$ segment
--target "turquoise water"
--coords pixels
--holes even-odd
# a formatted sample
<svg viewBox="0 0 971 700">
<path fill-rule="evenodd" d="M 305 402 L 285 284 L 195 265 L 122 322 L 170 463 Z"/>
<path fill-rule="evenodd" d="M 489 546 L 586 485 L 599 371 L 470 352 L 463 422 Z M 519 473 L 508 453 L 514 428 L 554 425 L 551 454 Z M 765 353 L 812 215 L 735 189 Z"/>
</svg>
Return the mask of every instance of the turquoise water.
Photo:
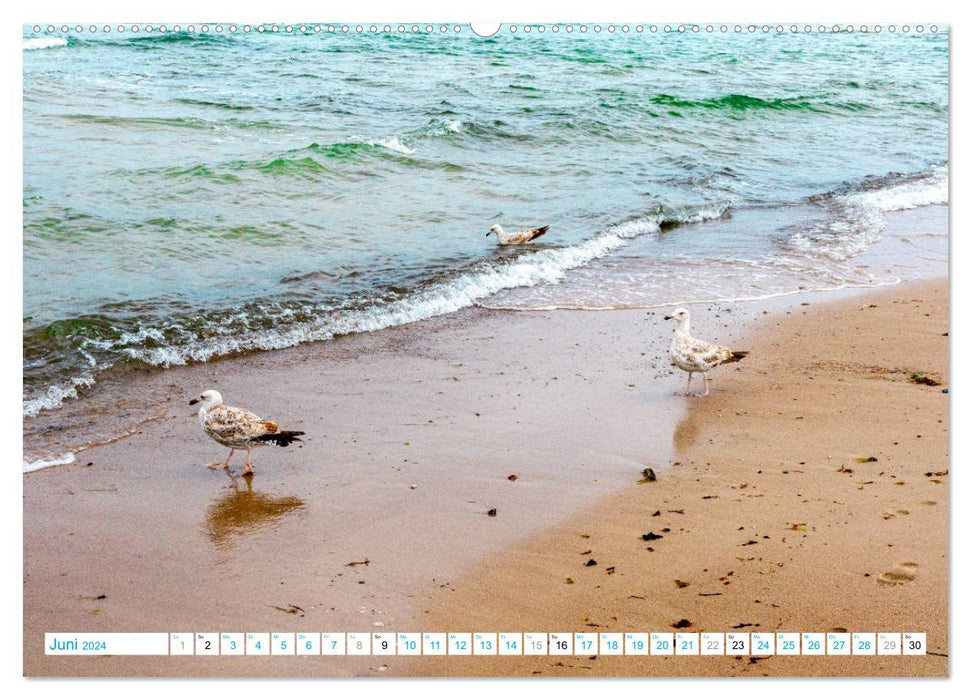
<svg viewBox="0 0 971 700">
<path fill-rule="evenodd" d="M 133 363 L 167 366 L 383 328 L 479 304 L 501 308 L 607 308 L 763 296 L 893 281 L 893 274 L 863 268 L 854 261 L 879 240 L 885 211 L 947 202 L 948 124 L 948 36 L 937 34 L 541 34 L 475 38 L 468 29 L 460 34 L 294 35 L 87 35 L 60 40 L 24 31 L 24 411 L 54 410 L 110 369 Z M 551 224 L 551 231 L 530 249 L 500 250 L 485 234 L 496 221 L 508 228 Z"/>
</svg>

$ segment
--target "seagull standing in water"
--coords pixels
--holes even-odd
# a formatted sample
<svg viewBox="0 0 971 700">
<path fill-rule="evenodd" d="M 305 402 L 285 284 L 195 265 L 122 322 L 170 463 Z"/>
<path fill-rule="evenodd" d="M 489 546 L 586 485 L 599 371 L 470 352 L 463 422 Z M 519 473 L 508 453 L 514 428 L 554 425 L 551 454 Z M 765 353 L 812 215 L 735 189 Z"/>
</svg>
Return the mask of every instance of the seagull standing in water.
<svg viewBox="0 0 971 700">
<path fill-rule="evenodd" d="M 247 448 L 247 459 L 243 474 L 252 474 L 251 453 L 253 448 L 270 443 L 285 447 L 295 441 L 301 441 L 298 436 L 306 434 L 301 431 L 281 431 L 275 422 L 262 420 L 254 414 L 244 409 L 224 405 L 221 394 L 215 390 L 208 390 L 196 398 L 190 400 L 189 405 L 201 404 L 198 413 L 199 420 L 206 433 L 218 443 L 232 449 L 225 463 L 216 463 L 210 467 L 214 469 L 227 468 L 235 449 Z"/>
<path fill-rule="evenodd" d="M 514 232 L 505 232 L 499 224 L 494 224 L 486 235 L 495 234 L 499 245 L 503 246 L 510 245 L 520 245 L 525 244 L 545 234 L 549 229 L 550 225 Z"/>
<path fill-rule="evenodd" d="M 728 348 L 693 338 L 690 334 L 690 314 L 687 309 L 679 308 L 663 318 L 667 320 L 676 320 L 676 326 L 674 338 L 670 347 L 670 363 L 688 373 L 688 382 L 684 395 L 689 395 L 691 379 L 694 372 L 700 372 L 704 375 L 705 393 L 695 395 L 701 397 L 709 395 L 708 372 L 716 366 L 739 361 L 748 355 L 748 351 L 733 351 Z"/>
</svg>

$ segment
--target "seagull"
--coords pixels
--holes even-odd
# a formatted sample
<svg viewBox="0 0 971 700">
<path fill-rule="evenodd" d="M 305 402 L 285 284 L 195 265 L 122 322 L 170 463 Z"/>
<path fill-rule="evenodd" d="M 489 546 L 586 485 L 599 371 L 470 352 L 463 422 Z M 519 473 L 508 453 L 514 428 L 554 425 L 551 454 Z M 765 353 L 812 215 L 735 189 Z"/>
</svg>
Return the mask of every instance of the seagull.
<svg viewBox="0 0 971 700">
<path fill-rule="evenodd" d="M 275 422 L 264 420 L 244 409 L 224 405 L 221 394 L 215 390 L 207 390 L 197 398 L 190 400 L 189 405 L 201 404 L 198 410 L 198 416 L 203 429 L 211 438 L 222 445 L 230 447 L 231 451 L 225 463 L 216 463 L 210 467 L 216 469 L 228 469 L 230 460 L 236 449 L 247 448 L 247 459 L 243 474 L 252 474 L 253 470 L 250 460 L 253 448 L 271 442 L 284 447 L 295 441 L 301 441 L 298 436 L 306 434 L 301 431 L 281 431 Z"/>
<path fill-rule="evenodd" d="M 688 373 L 688 382 L 684 395 L 689 395 L 691 379 L 694 372 L 703 372 L 705 381 L 705 393 L 695 395 L 701 397 L 709 395 L 708 380 L 708 372 L 718 365 L 740 361 L 748 355 L 748 351 L 733 351 L 728 348 L 693 338 L 690 334 L 690 314 L 687 309 L 678 308 L 669 315 L 665 316 L 664 320 L 675 320 L 677 324 L 674 338 L 670 347 L 670 363 Z"/>
<path fill-rule="evenodd" d="M 494 224 L 486 235 L 487 237 L 493 233 L 497 236 L 498 244 L 502 246 L 511 245 L 520 245 L 525 244 L 545 234 L 550 228 L 548 225 L 537 228 L 514 232 L 506 233 L 499 224 Z"/>
</svg>

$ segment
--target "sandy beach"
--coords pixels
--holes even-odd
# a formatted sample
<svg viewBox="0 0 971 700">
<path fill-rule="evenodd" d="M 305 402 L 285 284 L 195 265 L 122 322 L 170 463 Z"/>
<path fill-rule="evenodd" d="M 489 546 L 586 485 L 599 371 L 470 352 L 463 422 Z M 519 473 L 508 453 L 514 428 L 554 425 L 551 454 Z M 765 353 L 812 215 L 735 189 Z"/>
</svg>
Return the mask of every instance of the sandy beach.
<svg viewBox="0 0 971 700">
<path fill-rule="evenodd" d="M 665 362 L 671 327 L 659 311 L 512 313 L 476 309 L 422 323 L 290 350 L 144 375 L 120 402 L 159 406 L 159 417 L 140 423 L 130 437 L 78 452 L 76 464 L 24 474 L 24 673 L 32 675 L 939 675 L 947 674 L 947 286 L 943 280 L 857 295 L 696 307 L 695 333 L 753 351 L 745 362 L 715 371 L 708 399 L 675 396 L 685 378 Z M 518 658 L 272 657 L 46 657 L 41 649 L 47 631 L 670 631 L 683 619 L 692 631 L 926 631 L 930 655 L 924 657 Z M 186 401 L 205 387 L 307 436 L 300 447 L 255 452 L 256 476 L 244 480 L 239 453 L 230 474 L 205 468 L 226 452 L 204 436 Z M 930 387 L 910 381 L 916 371 L 942 384 Z M 657 481 L 637 484 L 646 467 L 656 470 Z"/>
</svg>

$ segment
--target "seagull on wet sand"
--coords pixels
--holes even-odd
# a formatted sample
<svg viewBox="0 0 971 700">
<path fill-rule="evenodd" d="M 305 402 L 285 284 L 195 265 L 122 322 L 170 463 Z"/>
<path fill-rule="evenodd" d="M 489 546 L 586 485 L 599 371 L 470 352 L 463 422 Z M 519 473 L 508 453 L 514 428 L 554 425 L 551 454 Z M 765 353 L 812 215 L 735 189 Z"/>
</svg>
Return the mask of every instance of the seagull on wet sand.
<svg viewBox="0 0 971 700">
<path fill-rule="evenodd" d="M 505 232 L 499 224 L 494 224 L 486 235 L 487 237 L 492 234 L 496 235 L 499 245 L 518 245 L 525 244 L 545 234 L 550 229 L 549 225 L 515 232 Z"/>
<path fill-rule="evenodd" d="M 198 410 L 198 417 L 205 432 L 215 441 L 225 446 L 230 447 L 231 451 L 225 463 L 217 463 L 210 467 L 214 469 L 227 468 L 235 449 L 247 448 L 247 459 L 243 474 L 252 474 L 251 453 L 253 448 L 270 443 L 285 447 L 295 441 L 301 441 L 298 436 L 306 434 L 301 431 L 281 431 L 275 422 L 263 420 L 247 410 L 224 405 L 221 394 L 215 390 L 207 390 L 198 397 L 191 400 L 190 405 L 201 404 Z"/>
<path fill-rule="evenodd" d="M 679 308 L 663 318 L 667 320 L 675 320 L 677 324 L 673 341 L 670 347 L 670 363 L 688 373 L 688 382 L 684 395 L 689 395 L 691 379 L 694 372 L 702 372 L 705 380 L 705 392 L 696 396 L 709 396 L 708 372 L 718 365 L 740 361 L 750 353 L 746 351 L 733 351 L 728 348 L 693 338 L 690 334 L 690 314 L 687 309 Z"/>
</svg>

